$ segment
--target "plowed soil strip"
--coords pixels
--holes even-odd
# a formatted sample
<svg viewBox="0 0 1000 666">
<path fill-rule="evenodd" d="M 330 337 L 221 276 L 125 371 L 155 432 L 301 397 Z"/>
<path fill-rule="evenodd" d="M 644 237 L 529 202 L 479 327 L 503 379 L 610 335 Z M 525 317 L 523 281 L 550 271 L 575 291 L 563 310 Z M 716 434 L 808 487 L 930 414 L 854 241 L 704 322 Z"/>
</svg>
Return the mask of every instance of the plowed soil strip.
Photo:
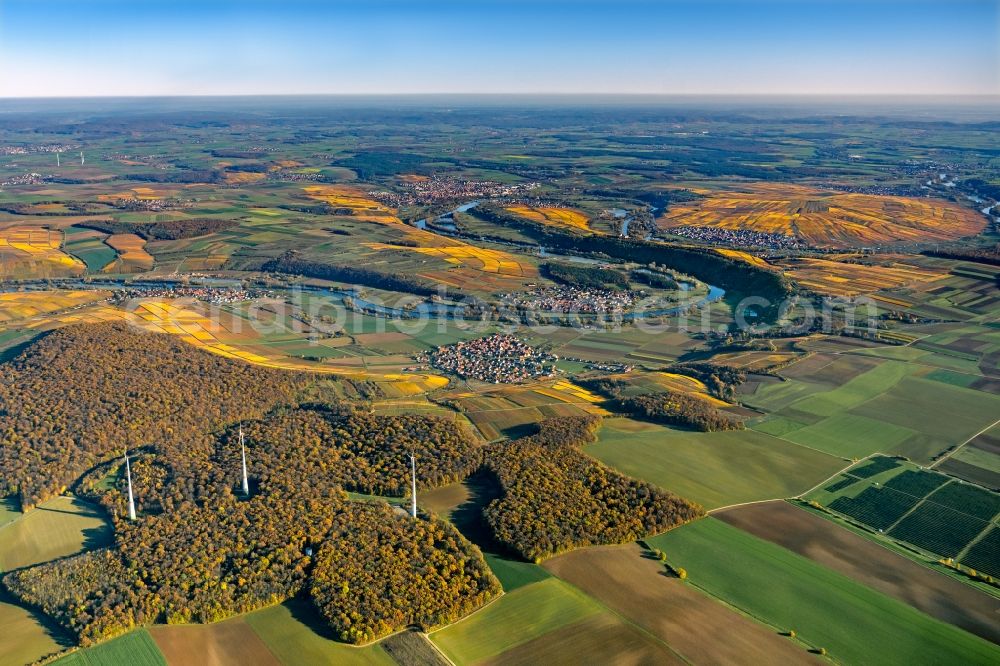
<svg viewBox="0 0 1000 666">
<path fill-rule="evenodd" d="M 1000 601 L 961 582 L 927 568 L 874 542 L 821 517 L 783 501 L 744 506 L 717 512 L 713 516 L 749 533 L 783 547 L 912 606 L 937 619 L 954 625 L 995 643 L 1000 643 Z"/>
<path fill-rule="evenodd" d="M 555 575 L 572 584 L 625 618 L 664 641 L 691 663 L 784 663 L 811 663 L 811 656 L 801 645 L 750 619 L 677 579 L 666 576 L 662 563 L 643 556 L 643 551 L 636 543 L 627 545 L 581 549 L 549 560 L 543 566 Z M 725 627 L 725 638 L 719 638 L 718 629 Z"/>
</svg>

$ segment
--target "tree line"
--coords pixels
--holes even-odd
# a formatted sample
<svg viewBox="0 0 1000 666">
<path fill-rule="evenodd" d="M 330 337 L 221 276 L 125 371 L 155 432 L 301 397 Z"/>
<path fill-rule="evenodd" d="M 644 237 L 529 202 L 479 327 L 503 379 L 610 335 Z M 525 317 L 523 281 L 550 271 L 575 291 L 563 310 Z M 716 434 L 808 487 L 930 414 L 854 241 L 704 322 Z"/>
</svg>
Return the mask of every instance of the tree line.
<svg viewBox="0 0 1000 666">
<path fill-rule="evenodd" d="M 280 273 L 353 284 L 392 291 L 410 293 L 421 296 L 431 296 L 437 293 L 433 284 L 402 274 L 391 274 L 365 268 L 337 265 L 308 259 L 293 251 L 288 251 L 283 254 L 262 264 L 260 270 L 267 272 Z"/>
<path fill-rule="evenodd" d="M 561 284 L 584 289 L 613 290 L 628 290 L 629 282 L 625 275 L 618 271 L 591 266 L 580 266 L 559 262 L 547 262 L 540 266 L 544 276 Z"/>
<path fill-rule="evenodd" d="M 742 423 L 718 409 L 706 398 L 675 391 L 655 391 L 638 394 L 630 394 L 631 384 L 623 379 L 611 377 L 578 381 L 580 385 L 609 398 L 603 405 L 612 411 L 642 420 L 668 425 L 684 427 L 706 432 L 743 429 Z"/>
<path fill-rule="evenodd" d="M 496 540 L 528 560 L 537 562 L 565 551 L 590 545 L 628 542 L 678 526 L 701 515 L 703 510 L 697 505 L 645 482 L 634 480 L 615 471 L 580 450 L 581 446 L 594 440 L 599 418 L 589 417 L 566 417 L 542 423 L 536 435 L 491 447 L 485 460 L 485 466 L 498 480 L 503 494 L 484 508 L 483 515 Z"/>
<path fill-rule="evenodd" d="M 76 226 L 89 228 L 109 234 L 135 234 L 147 240 L 176 240 L 202 236 L 223 231 L 239 225 L 238 221 L 233 220 L 210 218 L 190 218 L 143 223 L 142 222 L 108 221 L 90 221 L 82 223 Z"/>
</svg>

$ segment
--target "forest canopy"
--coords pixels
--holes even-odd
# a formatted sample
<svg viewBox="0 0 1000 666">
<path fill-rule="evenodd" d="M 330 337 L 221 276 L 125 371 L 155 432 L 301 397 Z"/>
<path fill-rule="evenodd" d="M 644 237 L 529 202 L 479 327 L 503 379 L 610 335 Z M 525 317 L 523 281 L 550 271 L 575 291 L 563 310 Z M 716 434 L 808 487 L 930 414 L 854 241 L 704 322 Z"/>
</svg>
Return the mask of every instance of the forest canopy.
<svg viewBox="0 0 1000 666">
<path fill-rule="evenodd" d="M 289 403 L 314 380 L 311 375 L 256 366 L 207 353 L 168 335 L 144 332 L 122 323 L 74 325 L 46 334 L 11 361 L 0 365 L 0 495 L 18 493 L 25 509 L 59 492 L 91 467 L 128 449 L 143 447 L 155 442 L 161 449 L 177 445 L 191 446 L 192 439 L 225 423 L 259 417 L 278 404 Z"/>
</svg>

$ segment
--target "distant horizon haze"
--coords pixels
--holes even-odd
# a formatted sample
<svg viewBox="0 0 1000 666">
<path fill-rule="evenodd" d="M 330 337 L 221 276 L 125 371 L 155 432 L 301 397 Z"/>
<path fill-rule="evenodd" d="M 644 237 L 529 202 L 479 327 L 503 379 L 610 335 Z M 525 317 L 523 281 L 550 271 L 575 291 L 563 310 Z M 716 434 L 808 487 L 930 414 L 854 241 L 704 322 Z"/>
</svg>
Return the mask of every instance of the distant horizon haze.
<svg viewBox="0 0 1000 666">
<path fill-rule="evenodd" d="M 0 0 L 0 98 L 301 95 L 558 94 L 597 95 L 1000 95 L 1000 0 L 803 0 L 678 0 L 502 1 L 303 0 L 269 1 L 115 0 Z"/>
</svg>

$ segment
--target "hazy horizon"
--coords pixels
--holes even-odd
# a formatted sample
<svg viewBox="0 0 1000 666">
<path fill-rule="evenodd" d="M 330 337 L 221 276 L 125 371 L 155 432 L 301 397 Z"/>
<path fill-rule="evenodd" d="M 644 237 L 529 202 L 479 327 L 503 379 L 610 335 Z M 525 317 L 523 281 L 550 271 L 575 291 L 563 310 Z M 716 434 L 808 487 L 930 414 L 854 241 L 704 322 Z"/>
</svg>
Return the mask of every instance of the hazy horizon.
<svg viewBox="0 0 1000 666">
<path fill-rule="evenodd" d="M 311 2 L 220 1 L 211 3 L 107 0 L 79 3 L 62 0 L 6 0 L 0 4 L 0 97 L 130 97 L 300 95 L 608 94 L 615 95 L 995 95 L 1000 93 L 1000 1 L 960 0 L 948 3 L 919 0 L 830 1 L 755 0 L 578 2 L 509 0 L 404 2 L 398 0 Z"/>
</svg>

